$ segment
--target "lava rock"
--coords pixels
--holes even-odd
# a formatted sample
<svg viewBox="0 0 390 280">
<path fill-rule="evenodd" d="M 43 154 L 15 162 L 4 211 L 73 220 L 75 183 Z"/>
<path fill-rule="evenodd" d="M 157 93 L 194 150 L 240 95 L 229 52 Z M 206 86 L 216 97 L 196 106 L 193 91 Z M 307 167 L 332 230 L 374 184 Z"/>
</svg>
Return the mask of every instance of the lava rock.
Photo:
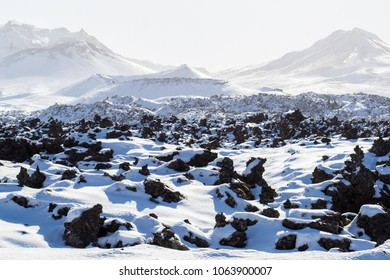
<svg viewBox="0 0 390 280">
<path fill-rule="evenodd" d="M 378 156 L 383 156 L 387 155 L 390 151 L 390 139 L 386 140 L 380 137 L 381 138 L 376 139 L 373 144 L 370 150 L 368 150 Z"/>
<path fill-rule="evenodd" d="M 318 199 L 316 202 L 312 203 L 311 204 L 311 208 L 314 209 L 327 209 L 327 201 L 322 199 Z"/>
<path fill-rule="evenodd" d="M 323 170 L 318 168 L 319 167 L 315 167 L 315 168 L 312 174 L 312 183 L 320 183 L 329 180 L 333 179 L 334 176 L 327 173 Z"/>
<path fill-rule="evenodd" d="M 181 250 L 181 251 L 190 249 L 187 246 L 180 242 L 180 240 L 176 237 L 174 232 L 169 228 L 165 227 L 161 232 L 157 233 L 153 233 L 153 239 L 152 244 L 155 245 L 166 248 L 168 248 L 176 250 Z"/>
<path fill-rule="evenodd" d="M 325 238 L 321 238 L 318 240 L 318 244 L 325 249 L 329 251 L 330 249 L 335 248 L 340 248 L 338 249 L 342 252 L 348 252 L 350 251 L 349 247 L 350 249 L 351 240 L 346 238 L 340 239 Z"/>
<path fill-rule="evenodd" d="M 172 169 L 178 172 L 186 172 L 190 170 L 190 166 L 181 159 L 177 159 L 169 163 L 168 168 Z"/>
<path fill-rule="evenodd" d="M 238 182 L 230 183 L 230 189 L 236 193 L 238 197 L 247 200 L 252 200 L 255 198 L 250 189 L 246 184 L 240 181 L 236 181 Z"/>
<path fill-rule="evenodd" d="M 150 179 L 148 179 L 144 181 L 145 192 L 151 195 L 153 199 L 157 199 L 158 197 L 162 197 L 163 201 L 170 203 L 173 202 L 177 202 L 181 201 L 184 197 L 181 193 L 177 191 L 173 191 L 166 185 L 159 180 L 158 179 L 154 180 Z"/>
<path fill-rule="evenodd" d="M 77 173 L 75 170 L 65 170 L 62 175 L 61 180 L 70 180 L 76 177 Z"/>
<path fill-rule="evenodd" d="M 222 159 L 222 161 L 217 162 L 217 166 L 221 168 L 219 171 L 219 180 L 215 183 L 217 184 L 230 183 L 232 179 L 237 177 L 237 175 L 235 171 L 234 170 L 233 160 L 228 157 L 226 157 Z"/>
<path fill-rule="evenodd" d="M 122 162 L 119 166 L 119 168 L 125 171 L 129 171 L 130 169 L 130 163 L 128 162 Z"/>
<path fill-rule="evenodd" d="M 100 227 L 102 227 L 105 221 L 100 218 L 100 214 L 102 213 L 102 205 L 98 204 L 89 209 L 82 212 L 80 216 L 74 219 L 70 222 L 64 224 L 65 229 L 64 234 L 64 238 L 67 245 L 77 248 L 84 248 L 91 244 L 95 245 L 99 234 Z"/>
<path fill-rule="evenodd" d="M 27 169 L 23 167 L 22 166 L 18 175 L 17 174 L 18 184 L 20 186 L 26 186 L 32 188 L 39 189 L 43 187 L 43 183 L 46 179 L 46 176 L 42 173 L 40 171 L 39 167 L 37 166 L 35 171 L 31 176 L 27 173 Z"/>
<path fill-rule="evenodd" d="M 111 168 L 113 166 L 109 163 L 100 163 L 96 164 L 94 169 L 96 170 L 107 169 Z"/>
<path fill-rule="evenodd" d="M 261 213 L 261 215 L 271 218 L 279 218 L 280 214 L 278 211 L 278 210 L 271 208 L 268 208 L 264 209 Z"/>
<path fill-rule="evenodd" d="M 215 217 L 215 223 L 216 221 L 215 228 L 223 227 L 227 225 L 229 223 L 226 220 L 226 216 L 222 213 L 218 213 Z"/>
<path fill-rule="evenodd" d="M 358 216 L 357 225 L 364 229 L 365 233 L 370 236 L 371 240 L 377 242 L 377 245 L 383 244 L 386 240 L 390 239 L 390 213 L 379 213 L 371 217 L 364 215 L 359 214 Z"/>
<path fill-rule="evenodd" d="M 217 157 L 217 154 L 208 150 L 204 150 L 203 153 L 199 154 L 195 154 L 188 163 L 190 166 L 199 167 L 203 167 L 207 166 L 210 162 L 214 161 Z"/>
<path fill-rule="evenodd" d="M 150 174 L 150 172 L 148 168 L 148 165 L 144 165 L 144 167 L 143 165 L 140 171 L 139 169 L 139 173 L 145 176 L 151 175 Z"/>
<path fill-rule="evenodd" d="M 229 246 L 238 248 L 242 248 L 246 247 L 247 236 L 246 232 L 242 232 L 236 231 L 227 238 L 224 238 L 219 241 L 219 244 L 225 246 Z"/>
<path fill-rule="evenodd" d="M 195 244 L 197 247 L 202 248 L 208 248 L 210 245 L 207 241 L 197 236 L 194 237 L 192 232 L 188 232 L 188 235 L 183 236 L 183 240 L 184 240 L 192 244 Z"/>
<path fill-rule="evenodd" d="M 282 237 L 277 241 L 276 246 L 275 248 L 278 250 L 291 250 L 295 248 L 296 244 L 297 235 L 295 234 L 290 234 Z"/>
<path fill-rule="evenodd" d="M 40 154 L 41 150 L 37 145 L 33 143 L 29 143 L 26 139 L 15 139 L 8 138 L 4 139 L 0 139 L 0 159 L 9 161 L 18 162 L 24 162 L 35 154 Z"/>
<path fill-rule="evenodd" d="M 32 208 L 35 207 L 29 204 L 29 200 L 25 197 L 21 196 L 14 196 L 12 197 L 12 201 L 13 201 L 17 204 L 25 208 Z"/>
<path fill-rule="evenodd" d="M 299 208 L 299 205 L 294 203 L 290 203 L 292 202 L 288 199 L 283 203 L 283 207 L 286 209 L 292 209 Z"/>
</svg>

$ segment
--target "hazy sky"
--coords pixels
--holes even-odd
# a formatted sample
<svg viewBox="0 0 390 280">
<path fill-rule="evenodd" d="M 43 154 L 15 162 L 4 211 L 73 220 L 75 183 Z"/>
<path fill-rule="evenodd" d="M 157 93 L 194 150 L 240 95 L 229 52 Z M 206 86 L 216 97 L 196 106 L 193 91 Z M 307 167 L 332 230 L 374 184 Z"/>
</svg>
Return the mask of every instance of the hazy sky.
<svg viewBox="0 0 390 280">
<path fill-rule="evenodd" d="M 176 65 L 185 63 L 199 67 L 205 67 L 212 71 L 226 68 L 256 64 L 275 59 L 289 51 L 300 50 L 311 45 L 316 41 L 339 29 L 349 30 L 357 26 L 375 34 L 390 44 L 390 0 L 372 0 L 368 1 L 352 0 L 329 0 L 325 1 L 303 0 L 151 0 L 33 0 L 0 0 L 0 25 L 12 20 L 47 28 L 66 27 L 71 31 L 77 31 L 83 28 L 116 52 L 129 57 L 151 60 L 158 63 Z"/>
</svg>

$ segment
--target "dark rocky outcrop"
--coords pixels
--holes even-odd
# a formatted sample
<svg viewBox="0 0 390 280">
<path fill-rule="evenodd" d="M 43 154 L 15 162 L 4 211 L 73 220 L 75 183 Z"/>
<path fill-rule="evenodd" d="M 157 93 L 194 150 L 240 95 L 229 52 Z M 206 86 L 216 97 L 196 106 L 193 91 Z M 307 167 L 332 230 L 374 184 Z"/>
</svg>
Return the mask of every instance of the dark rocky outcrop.
<svg viewBox="0 0 390 280">
<path fill-rule="evenodd" d="M 5 139 L 0 139 L 0 160 L 6 160 L 16 162 L 23 162 L 27 160 L 35 154 L 42 152 L 37 145 L 33 143 L 31 143 L 25 139 L 19 139 L 7 138 Z"/>
<path fill-rule="evenodd" d="M 150 170 L 148 169 L 148 165 L 144 165 L 144 167 L 143 165 L 139 171 L 139 173 L 145 176 L 151 175 L 150 174 Z"/>
<path fill-rule="evenodd" d="M 41 173 L 39 168 L 37 165 L 35 172 L 30 175 L 32 176 L 29 175 L 26 168 L 22 167 L 21 166 L 20 171 L 18 175 L 17 174 L 18 184 L 20 186 L 26 186 L 32 188 L 39 189 L 43 187 L 43 184 L 46 179 L 46 177 L 42 172 Z"/>
<path fill-rule="evenodd" d="M 84 248 L 91 244 L 94 245 L 96 244 L 99 234 L 99 229 L 104 225 L 104 220 L 99 216 L 102 212 L 102 205 L 98 204 L 91 208 L 82 212 L 80 216 L 74 219 L 70 222 L 64 224 L 65 229 L 64 234 L 64 238 L 67 245 L 77 248 Z"/>
<path fill-rule="evenodd" d="M 373 144 L 370 150 L 368 150 L 378 156 L 383 156 L 387 155 L 390 151 L 390 139 L 386 140 L 384 140 L 381 136 L 380 138 L 376 139 Z"/>
<path fill-rule="evenodd" d="M 275 248 L 278 250 L 290 250 L 295 249 L 297 236 L 296 234 L 288 234 L 290 235 L 286 235 L 278 239 L 278 240 L 276 243 Z"/>
<path fill-rule="evenodd" d="M 158 199 L 156 198 L 161 197 L 164 201 L 169 203 L 173 202 L 177 202 L 181 201 L 184 197 L 180 192 L 171 190 L 170 188 L 159 180 L 158 179 L 154 180 L 150 179 L 148 179 L 144 181 L 145 192 L 151 195 L 153 199 Z"/>
<path fill-rule="evenodd" d="M 13 201 L 17 204 L 25 208 L 32 208 L 35 206 L 30 205 L 29 202 L 28 198 L 27 198 L 23 196 L 14 196 L 12 197 L 12 201 Z"/>
<path fill-rule="evenodd" d="M 362 228 L 363 228 L 365 233 L 370 236 L 371 240 L 377 242 L 377 245 L 383 244 L 386 240 L 390 239 L 390 213 L 379 213 L 371 217 L 364 215 L 359 214 L 358 216 L 357 225 Z"/>
<path fill-rule="evenodd" d="M 152 244 L 155 245 L 176 250 L 190 250 L 187 246 L 180 242 L 180 240 L 176 237 L 174 232 L 170 228 L 166 227 L 161 231 L 162 232 L 153 233 L 154 238 L 153 239 Z"/>
<path fill-rule="evenodd" d="M 215 228 L 223 227 L 227 225 L 229 223 L 226 220 L 226 216 L 222 213 L 218 213 L 215 217 L 215 223 L 216 221 Z"/>
<path fill-rule="evenodd" d="M 334 176 L 327 173 L 323 170 L 318 168 L 319 167 L 315 167 L 315 168 L 312 174 L 312 182 L 315 183 L 320 183 L 329 180 L 333 179 Z"/>
<path fill-rule="evenodd" d="M 173 161 L 169 163 L 168 168 L 172 169 L 178 172 L 186 172 L 190 170 L 190 166 L 181 159 L 178 158 Z"/>
<path fill-rule="evenodd" d="M 217 166 L 220 167 L 219 174 L 219 180 L 215 183 L 217 184 L 230 183 L 233 178 L 237 178 L 237 175 L 235 171 L 234 170 L 233 160 L 228 157 L 224 157 L 221 161 L 217 162 Z"/>
<path fill-rule="evenodd" d="M 214 161 L 217 157 L 217 154 L 208 150 L 204 150 L 203 153 L 197 154 L 194 155 L 188 163 L 188 165 L 196 167 L 203 167 L 207 166 L 210 162 Z"/>
<path fill-rule="evenodd" d="M 264 216 L 271 218 L 279 218 L 280 214 L 278 211 L 278 210 L 271 208 L 267 208 L 265 209 L 260 213 Z"/>
<path fill-rule="evenodd" d="M 246 247 L 247 235 L 245 232 L 236 231 L 228 237 L 220 240 L 219 244 L 225 246 L 229 246 L 238 248 L 242 248 Z"/>
<path fill-rule="evenodd" d="M 327 250 L 329 250 L 333 248 L 340 248 L 338 249 L 342 252 L 349 252 L 350 250 L 350 248 L 351 240 L 346 238 L 340 239 L 325 238 L 321 238 L 318 240 L 318 244 L 322 247 Z"/>
<path fill-rule="evenodd" d="M 76 177 L 77 176 L 77 172 L 74 170 L 65 170 L 62 175 L 61 180 L 70 180 Z"/>
<path fill-rule="evenodd" d="M 205 240 L 197 236 L 194 236 L 192 232 L 188 232 L 188 235 L 183 236 L 183 240 L 184 240 L 192 244 L 195 244 L 197 247 L 202 248 L 208 248 L 210 245 L 207 240 Z"/>
</svg>

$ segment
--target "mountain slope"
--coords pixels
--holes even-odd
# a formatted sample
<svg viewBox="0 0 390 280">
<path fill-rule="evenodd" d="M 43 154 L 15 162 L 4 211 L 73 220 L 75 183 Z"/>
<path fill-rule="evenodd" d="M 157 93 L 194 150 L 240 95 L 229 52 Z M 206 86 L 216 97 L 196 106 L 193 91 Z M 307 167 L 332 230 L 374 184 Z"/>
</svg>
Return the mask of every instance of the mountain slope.
<svg viewBox="0 0 390 280">
<path fill-rule="evenodd" d="M 86 78 L 98 73 L 108 75 L 138 75 L 156 72 L 115 53 L 92 36 L 83 31 L 73 33 L 64 28 L 56 29 L 42 29 L 29 25 L 9 22 L 0 28 L 0 100 L 12 100 L 13 95 L 19 104 L 20 94 L 27 96 L 32 95 L 31 102 L 35 98 L 47 95 L 65 86 Z M 52 97 L 51 102 L 62 102 L 61 98 L 55 101 Z"/>
<path fill-rule="evenodd" d="M 148 99 L 156 99 L 164 97 L 185 96 L 192 96 L 209 97 L 215 95 L 225 95 L 229 96 L 238 95 L 246 95 L 254 93 L 254 91 L 231 83 L 225 80 L 213 79 L 206 74 L 198 70 L 187 65 L 183 65 L 172 69 L 152 74 L 139 75 L 133 76 L 116 76 L 94 75 L 82 81 L 76 83 L 57 92 L 58 95 L 64 97 L 77 97 L 73 102 L 95 102 L 113 96 L 133 96 Z"/>
<path fill-rule="evenodd" d="M 356 28 L 349 31 L 340 30 L 317 42 L 310 47 L 301 51 L 289 53 L 278 59 L 259 66 L 249 66 L 244 68 L 227 70 L 217 75 L 221 77 L 232 80 L 243 85 L 260 89 L 261 87 L 282 88 L 288 92 L 312 91 L 319 92 L 349 92 L 364 91 L 389 95 L 387 89 L 390 84 L 390 47 L 375 35 L 361 29 Z"/>
</svg>

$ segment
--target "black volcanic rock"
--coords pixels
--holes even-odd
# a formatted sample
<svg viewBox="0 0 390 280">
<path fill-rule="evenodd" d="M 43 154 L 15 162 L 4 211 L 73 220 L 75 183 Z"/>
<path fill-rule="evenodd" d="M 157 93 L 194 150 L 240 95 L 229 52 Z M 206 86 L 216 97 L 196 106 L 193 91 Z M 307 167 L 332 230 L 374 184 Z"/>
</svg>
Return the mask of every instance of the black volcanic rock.
<svg viewBox="0 0 390 280">
<path fill-rule="evenodd" d="M 89 209 L 82 212 L 80 216 L 74 219 L 70 222 L 64 224 L 65 229 L 64 234 L 65 244 L 77 248 L 83 248 L 87 247 L 91 243 L 94 245 L 97 241 L 100 228 L 104 225 L 104 220 L 99 217 L 102 212 L 102 205 L 98 204 Z"/>
</svg>

